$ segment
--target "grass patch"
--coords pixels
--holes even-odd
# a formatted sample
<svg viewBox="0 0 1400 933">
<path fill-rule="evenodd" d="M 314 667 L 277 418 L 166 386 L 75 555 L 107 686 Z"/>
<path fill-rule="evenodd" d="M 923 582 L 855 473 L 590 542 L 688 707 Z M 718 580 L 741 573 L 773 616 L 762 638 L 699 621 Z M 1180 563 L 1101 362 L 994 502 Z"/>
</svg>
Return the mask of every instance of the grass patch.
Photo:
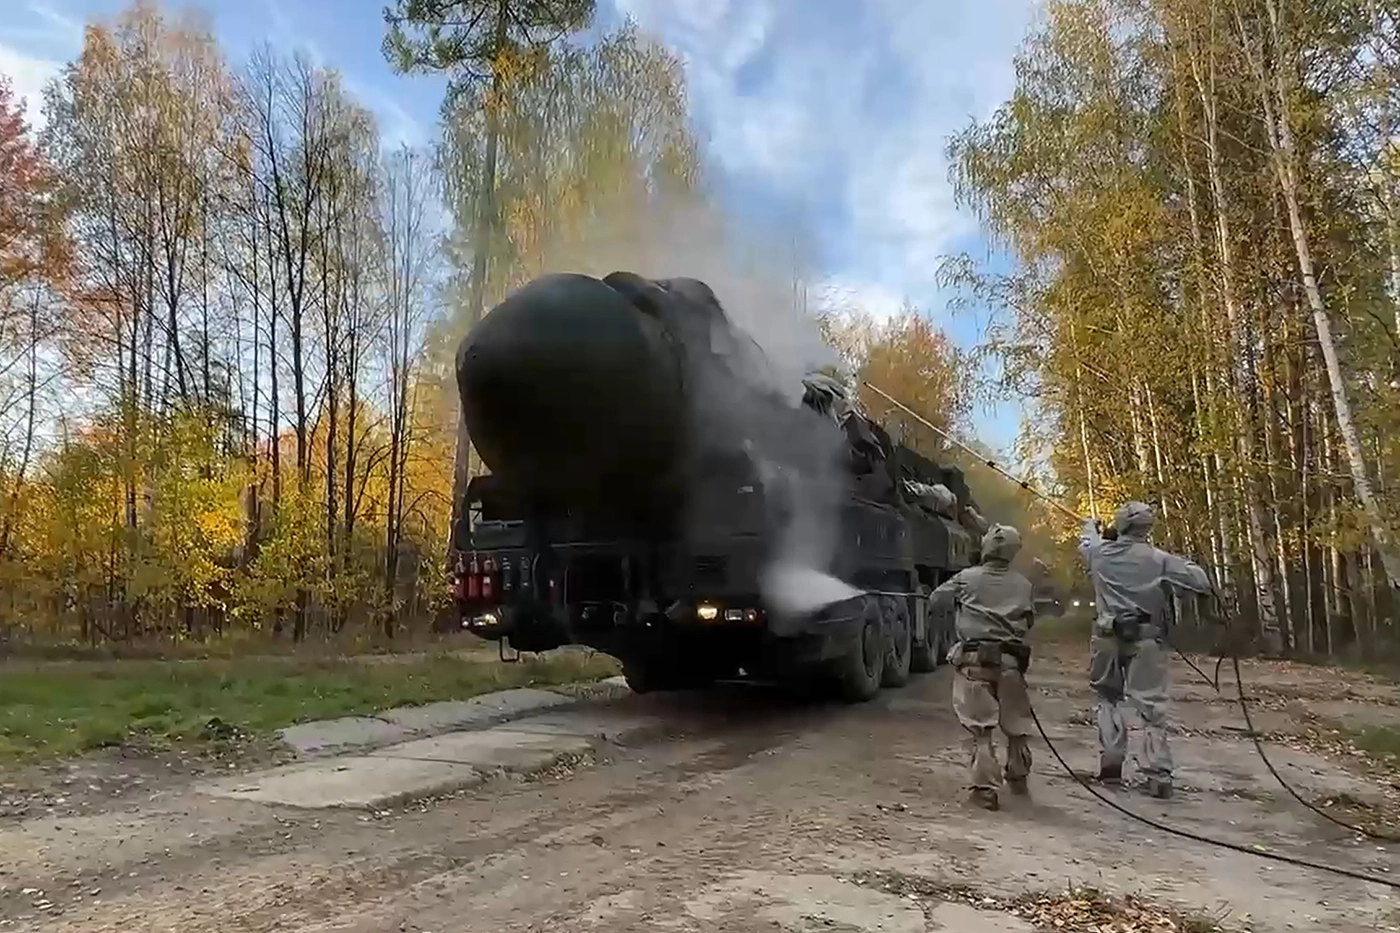
<svg viewBox="0 0 1400 933">
<path fill-rule="evenodd" d="M 464 698 L 510 687 L 563 684 L 615 675 L 617 663 L 602 655 L 568 651 L 529 656 L 514 664 L 457 655 L 431 655 L 385 663 L 363 658 L 313 659 L 217 659 L 194 661 L 127 661 L 24 664 L 18 661 L 0 666 L 0 765 L 71 756 L 111 746 L 134 744 L 150 747 L 207 745 L 237 736 L 263 736 L 292 723 L 374 712 L 397 706 Z"/>
<path fill-rule="evenodd" d="M 1059 617 L 1051 616 L 1038 617 L 1031 635 L 1032 643 L 1039 645 L 1062 644 L 1088 644 L 1092 631 L 1092 616 L 1088 610 L 1081 608 L 1067 610 L 1065 614 Z"/>
<path fill-rule="evenodd" d="M 1360 728 L 1349 728 L 1345 730 L 1354 745 L 1373 759 L 1389 768 L 1400 769 L 1400 729 L 1392 726 L 1368 726 Z"/>
<path fill-rule="evenodd" d="M 405 632 L 388 641 L 379 632 L 357 629 L 338 635 L 312 633 L 301 643 L 265 632 L 238 631 L 227 635 L 193 639 L 152 638 L 94 644 L 72 641 L 18 640 L 0 643 L 0 661 L 63 663 L 79 661 L 242 660 L 254 657 L 276 660 L 298 660 L 369 656 L 391 658 L 408 654 L 434 653 L 458 650 L 479 650 L 496 654 L 496 646 L 469 633 L 456 631 L 441 633 L 426 631 Z"/>
</svg>

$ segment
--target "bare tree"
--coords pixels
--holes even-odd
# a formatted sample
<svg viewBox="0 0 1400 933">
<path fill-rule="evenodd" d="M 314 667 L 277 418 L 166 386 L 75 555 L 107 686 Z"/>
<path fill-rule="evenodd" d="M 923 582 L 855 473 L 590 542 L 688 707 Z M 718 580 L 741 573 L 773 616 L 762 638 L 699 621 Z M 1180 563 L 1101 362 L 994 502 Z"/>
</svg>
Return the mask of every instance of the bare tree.
<svg viewBox="0 0 1400 933">
<path fill-rule="evenodd" d="M 379 214 L 383 238 L 382 255 L 386 310 L 386 358 L 389 432 L 388 499 L 385 520 L 384 590 L 387 607 L 384 622 L 385 634 L 392 637 L 396 624 L 397 585 L 404 526 L 406 475 L 412 437 L 410 397 L 427 322 L 436 255 L 436 235 L 428 220 L 434 185 L 428 158 L 405 147 L 387 157 L 383 166 Z"/>
</svg>

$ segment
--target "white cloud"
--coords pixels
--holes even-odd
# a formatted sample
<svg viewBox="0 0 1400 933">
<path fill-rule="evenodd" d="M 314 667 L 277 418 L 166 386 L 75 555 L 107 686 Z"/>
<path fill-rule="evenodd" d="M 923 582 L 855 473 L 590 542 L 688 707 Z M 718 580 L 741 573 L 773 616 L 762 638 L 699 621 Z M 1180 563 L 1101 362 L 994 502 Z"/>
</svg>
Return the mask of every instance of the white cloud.
<svg viewBox="0 0 1400 933">
<path fill-rule="evenodd" d="M 7 76 L 10 80 L 15 97 L 24 100 L 27 120 L 33 133 L 42 128 L 43 120 L 41 111 L 43 90 L 48 81 L 57 75 L 61 66 L 60 62 L 28 55 L 5 43 L 0 41 L 0 75 Z"/>
<path fill-rule="evenodd" d="M 53 5 L 41 0 L 29 0 L 22 5 L 7 11 L 21 16 L 0 23 L 0 72 L 10 79 L 16 97 L 24 99 L 27 119 L 33 132 L 38 132 L 43 126 L 42 104 L 44 86 L 58 74 L 64 63 L 77 53 L 82 39 L 83 25 Z"/>
<path fill-rule="evenodd" d="M 889 295 L 928 301 L 936 291 L 936 263 L 959 237 L 975 232 L 971 218 L 955 209 L 944 153 L 948 137 L 1004 100 L 1012 87 L 1012 57 L 1038 5 L 1038 0 L 944 0 L 914 4 L 904 0 L 614 0 L 615 6 L 678 50 L 685 61 L 693 101 L 712 153 L 724 170 L 760 183 L 764 188 L 804 203 L 819 225 L 833 286 L 873 298 L 873 305 L 893 311 L 901 304 Z"/>
<path fill-rule="evenodd" d="M 364 82 L 343 71 L 342 78 L 348 91 L 362 104 L 370 108 L 377 118 L 382 146 L 392 150 L 401 146 L 423 147 L 429 138 L 429 129 L 405 108 L 396 96 L 380 87 Z"/>
<path fill-rule="evenodd" d="M 851 281 L 831 276 L 816 286 L 813 295 L 813 302 L 817 309 L 836 313 L 858 312 L 879 320 L 887 320 L 902 312 L 907 296 L 900 288 L 872 281 Z"/>
</svg>

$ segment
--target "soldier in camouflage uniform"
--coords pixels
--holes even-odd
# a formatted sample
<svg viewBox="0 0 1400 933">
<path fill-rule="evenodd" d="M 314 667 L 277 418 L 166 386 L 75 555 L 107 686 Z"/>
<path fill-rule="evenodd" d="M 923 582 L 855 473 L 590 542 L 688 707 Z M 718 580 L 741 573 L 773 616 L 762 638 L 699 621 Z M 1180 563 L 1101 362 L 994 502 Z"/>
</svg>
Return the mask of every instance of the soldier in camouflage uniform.
<svg viewBox="0 0 1400 933">
<path fill-rule="evenodd" d="M 1079 546 L 1094 586 L 1096 613 L 1091 644 L 1090 683 L 1097 696 L 1096 718 L 1099 754 L 1099 779 L 1109 783 L 1120 782 L 1129 740 L 1121 708 L 1125 700 L 1136 709 L 1145 730 L 1140 768 L 1148 793 L 1161 799 L 1171 796 L 1173 761 L 1165 730 L 1168 701 L 1169 647 L 1167 637 L 1172 617 L 1174 590 L 1206 594 L 1212 590 L 1209 577 L 1199 566 L 1181 557 L 1157 549 L 1146 541 L 1156 518 L 1148 505 L 1131 501 L 1120 508 L 1113 519 L 1117 537 L 1108 541 L 1091 518 L 1084 521 Z"/>
<path fill-rule="evenodd" d="M 958 640 L 947 657 L 954 668 L 953 710 L 972 739 L 971 797 L 974 804 L 992 810 L 999 808 L 999 790 L 1003 782 L 992 740 L 998 726 L 1007 739 L 1006 784 L 1014 794 L 1027 793 L 1027 779 L 1032 762 L 1028 739 L 1034 728 L 1024 676 L 1031 656 L 1026 637 L 1034 623 L 1034 596 L 1031 581 L 1009 566 L 1022 545 L 1018 531 L 1009 525 L 993 525 L 982 539 L 980 564 L 963 570 L 937 588 L 930 597 L 935 611 L 946 609 L 948 602 L 956 606 L 955 628 Z"/>
</svg>

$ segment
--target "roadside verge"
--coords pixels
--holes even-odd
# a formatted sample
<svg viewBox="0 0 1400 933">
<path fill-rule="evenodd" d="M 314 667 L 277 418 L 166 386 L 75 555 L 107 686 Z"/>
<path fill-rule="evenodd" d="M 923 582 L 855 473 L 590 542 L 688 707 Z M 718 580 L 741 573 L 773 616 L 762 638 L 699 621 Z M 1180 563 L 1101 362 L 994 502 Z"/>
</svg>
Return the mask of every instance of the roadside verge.
<svg viewBox="0 0 1400 933">
<path fill-rule="evenodd" d="M 568 696 L 543 690 L 524 689 L 505 691 L 464 701 L 389 711 L 378 716 L 308 724 L 283 741 L 300 743 L 309 759 L 249 774 L 201 782 L 193 789 L 208 796 L 307 809 L 342 808 L 382 810 L 418 799 L 466 790 L 499 775 L 527 776 L 594 757 L 603 744 L 629 744 L 666 730 L 667 717 L 618 704 L 584 702 L 612 697 L 625 688 L 615 679 L 598 683 L 593 690 Z"/>
</svg>

